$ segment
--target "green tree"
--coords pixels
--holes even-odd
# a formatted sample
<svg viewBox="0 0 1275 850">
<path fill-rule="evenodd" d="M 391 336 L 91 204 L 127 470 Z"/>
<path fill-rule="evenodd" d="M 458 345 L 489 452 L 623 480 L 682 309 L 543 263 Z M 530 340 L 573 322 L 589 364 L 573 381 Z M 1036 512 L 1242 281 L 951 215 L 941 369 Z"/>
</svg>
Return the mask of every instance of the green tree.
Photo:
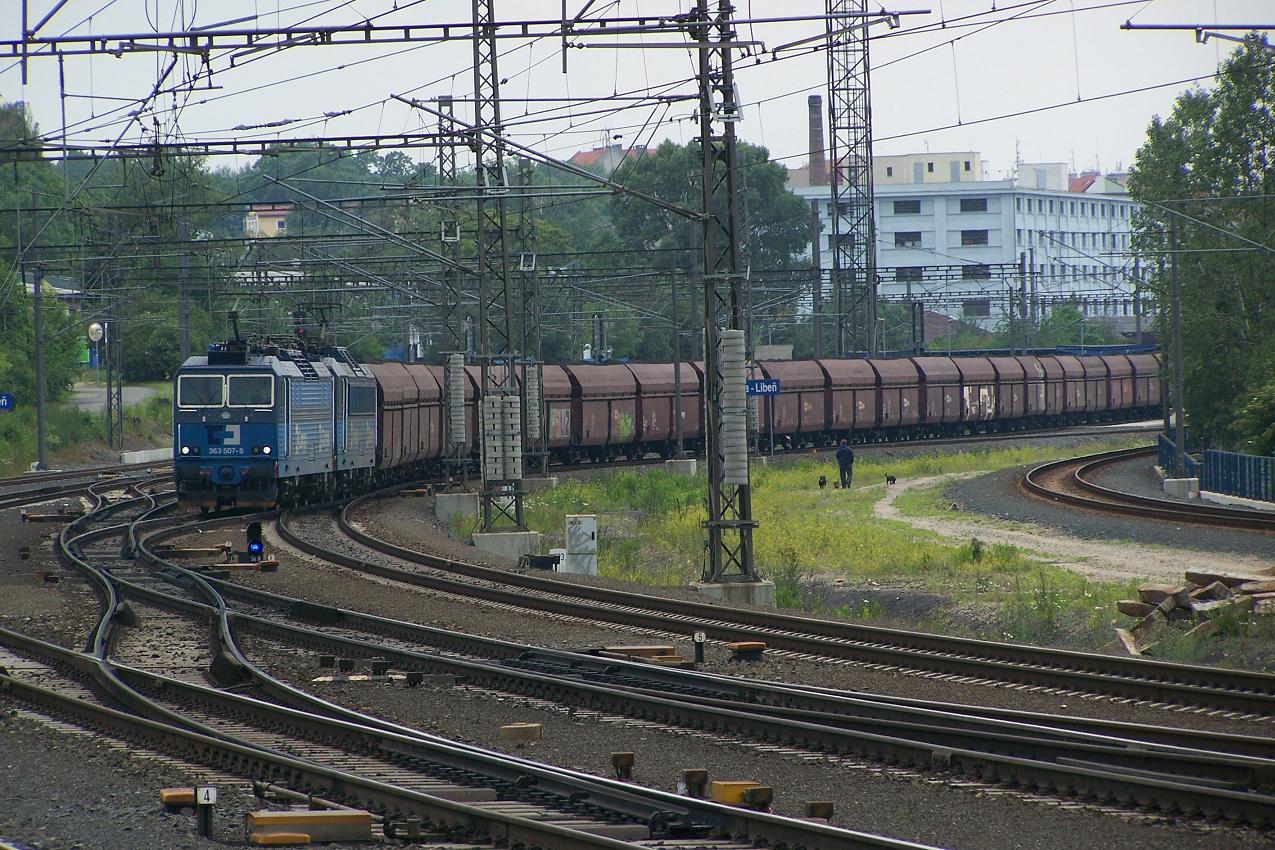
<svg viewBox="0 0 1275 850">
<path fill-rule="evenodd" d="M 1177 263 L 1181 284 L 1183 378 L 1186 419 L 1195 436 L 1209 446 L 1269 448 L 1269 404 L 1275 377 L 1275 253 L 1269 238 L 1275 228 L 1275 159 L 1270 155 L 1275 141 L 1275 62 L 1266 39 L 1253 35 L 1222 64 L 1216 85 L 1211 89 L 1195 88 L 1179 97 L 1169 118 L 1155 117 L 1137 154 L 1129 185 L 1132 196 L 1144 205 L 1135 223 L 1135 248 L 1163 257 L 1149 284 L 1159 303 L 1159 335 L 1171 359 L 1170 266 Z M 1168 254 L 1170 230 L 1176 230 L 1178 252 Z M 1252 414 L 1237 416 L 1242 408 Z"/>
</svg>

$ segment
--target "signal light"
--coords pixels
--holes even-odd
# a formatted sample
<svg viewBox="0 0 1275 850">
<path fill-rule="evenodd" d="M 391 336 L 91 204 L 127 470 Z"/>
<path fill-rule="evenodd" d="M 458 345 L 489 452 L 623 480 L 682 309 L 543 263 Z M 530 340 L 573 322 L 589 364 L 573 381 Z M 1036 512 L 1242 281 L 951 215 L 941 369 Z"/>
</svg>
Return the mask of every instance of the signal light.
<svg viewBox="0 0 1275 850">
<path fill-rule="evenodd" d="M 262 537 L 262 527 L 260 522 L 253 522 L 248 525 L 246 531 L 248 557 L 253 562 L 261 560 L 264 549 Z"/>
</svg>

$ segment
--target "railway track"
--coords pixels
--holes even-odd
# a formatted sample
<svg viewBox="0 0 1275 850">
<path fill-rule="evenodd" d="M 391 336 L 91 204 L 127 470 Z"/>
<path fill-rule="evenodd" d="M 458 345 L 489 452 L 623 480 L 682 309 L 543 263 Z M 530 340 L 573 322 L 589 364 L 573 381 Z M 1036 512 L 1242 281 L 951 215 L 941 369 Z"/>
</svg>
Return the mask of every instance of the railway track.
<svg viewBox="0 0 1275 850">
<path fill-rule="evenodd" d="M 829 658 L 1078 692 L 1236 712 L 1256 718 L 1275 716 L 1275 679 L 1273 675 L 970 639 L 796 616 L 772 610 L 742 608 L 610 589 L 554 579 L 538 574 L 482 566 L 413 550 L 375 537 L 352 524 L 350 515 L 373 496 L 350 502 L 338 516 L 339 531 L 366 550 L 403 562 L 396 566 L 377 559 L 318 546 L 292 531 L 286 514 L 275 526 L 281 538 L 298 550 L 359 571 L 442 592 L 477 598 L 500 604 L 685 636 L 701 631 L 711 639 L 729 641 L 752 638 L 764 640 L 769 648 L 819 658 Z"/>
<path fill-rule="evenodd" d="M 395 668 L 449 674 L 480 686 L 590 709 L 703 730 L 727 730 L 816 752 L 853 754 L 912 768 L 944 770 L 995 783 L 1023 784 L 1065 796 L 1075 795 L 1120 803 L 1150 799 L 1167 810 L 1205 814 L 1262 824 L 1275 812 L 1275 800 L 1260 792 L 1275 782 L 1275 760 L 1237 754 L 1258 741 L 1220 735 L 1235 752 L 1229 755 L 1182 748 L 1143 736 L 1138 740 L 1100 735 L 1072 728 L 1066 718 L 1058 726 L 896 706 L 769 683 L 754 683 L 541 650 L 333 609 L 217 581 L 218 593 L 234 601 L 233 628 L 313 651 L 386 660 Z M 1198 743 L 1210 736 L 1161 729 L 1167 735 L 1186 735 Z M 181 530 L 155 534 L 141 545 L 144 554 L 149 544 Z M 498 658 L 498 665 L 470 659 L 481 654 Z M 393 636 L 393 643 L 367 640 L 368 636 Z M 1139 728 L 1124 726 L 1125 734 L 1140 735 Z M 420 651 L 422 644 L 448 653 Z"/>
<path fill-rule="evenodd" d="M 1275 513 L 1199 503 L 1189 505 L 1164 499 L 1125 493 L 1099 485 L 1088 479 L 1098 470 L 1130 460 L 1155 455 L 1155 446 L 1107 452 L 1043 464 L 1027 472 L 1022 479 L 1023 486 L 1029 493 L 1052 501 L 1090 510 L 1173 522 L 1275 532 Z"/>
<path fill-rule="evenodd" d="M 95 491 L 96 509 L 65 528 L 60 538 L 64 559 L 87 575 L 104 601 L 104 616 L 87 641 L 89 652 L 77 653 L 6 631 L 0 633 L 5 670 L 0 677 L 0 698 L 16 699 L 41 711 L 213 769 L 242 775 L 273 787 L 284 785 L 304 799 L 319 793 L 338 803 L 372 808 L 393 831 L 394 819 L 410 817 L 458 840 L 569 850 L 613 850 L 676 843 L 678 847 L 735 850 L 778 845 L 836 850 L 906 850 L 920 845 L 664 793 L 460 746 L 408 730 L 397 730 L 301 693 L 257 670 L 240 652 L 233 638 L 233 618 L 218 591 L 197 574 L 145 554 L 146 527 L 184 520 L 164 515 L 173 503 L 163 496 L 145 495 L 111 503 Z M 165 640 L 173 636 L 173 617 L 154 617 L 157 610 L 186 618 L 179 645 L 184 651 L 197 642 L 197 631 L 211 639 L 209 665 L 163 662 L 148 670 L 119 663 L 117 647 L 144 659 L 146 641 L 125 634 L 159 622 Z M 95 701 L 86 697 L 82 679 L 91 680 Z"/>
</svg>

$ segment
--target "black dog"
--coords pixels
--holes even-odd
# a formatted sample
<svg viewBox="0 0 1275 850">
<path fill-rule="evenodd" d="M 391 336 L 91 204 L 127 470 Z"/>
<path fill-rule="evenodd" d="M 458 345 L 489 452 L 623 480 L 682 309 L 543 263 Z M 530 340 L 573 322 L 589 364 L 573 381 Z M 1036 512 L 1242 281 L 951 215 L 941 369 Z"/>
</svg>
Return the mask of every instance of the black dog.
<svg viewBox="0 0 1275 850">
<path fill-rule="evenodd" d="M 896 477 L 892 474 L 887 473 L 885 477 L 886 486 L 896 484 Z"/>
</svg>

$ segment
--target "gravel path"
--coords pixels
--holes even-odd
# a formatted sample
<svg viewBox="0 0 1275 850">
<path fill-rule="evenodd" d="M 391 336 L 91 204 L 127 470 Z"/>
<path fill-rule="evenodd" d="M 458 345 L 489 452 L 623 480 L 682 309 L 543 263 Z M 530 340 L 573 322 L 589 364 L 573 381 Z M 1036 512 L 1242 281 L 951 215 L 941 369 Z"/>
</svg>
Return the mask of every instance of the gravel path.
<svg viewBox="0 0 1275 850">
<path fill-rule="evenodd" d="M 942 482 L 951 482 L 946 492 L 953 494 L 957 504 L 972 510 L 969 491 L 978 484 L 999 474 L 960 473 L 955 475 L 935 476 L 902 482 L 874 505 L 874 513 L 879 518 L 904 521 L 916 528 L 928 530 L 946 537 L 965 540 L 975 536 L 987 543 L 1012 545 L 1037 553 L 1050 563 L 1093 579 L 1113 581 L 1148 579 L 1170 582 L 1181 580 L 1185 553 L 1179 549 L 1134 542 L 1109 543 L 1104 541 L 1118 535 L 1098 535 L 1098 540 L 1083 533 L 1078 536 L 1043 524 L 1031 516 L 1013 517 L 1014 523 L 968 516 L 956 511 L 944 516 L 908 516 L 901 513 L 895 503 L 898 496 L 909 489 L 929 487 Z M 1272 563 L 1268 558 L 1214 553 L 1208 555 L 1210 569 L 1241 573 L 1257 573 Z M 1090 518 L 1090 513 L 1070 510 L 1083 520 Z M 1040 501 L 1021 493 L 1020 500 L 1034 502 Z M 1041 502 L 1042 506 L 1058 511 L 1064 510 Z"/>
<path fill-rule="evenodd" d="M 1220 847 L 1240 849 L 1269 846 L 1268 839 L 1259 833 L 1230 829 L 1202 831 L 1137 815 L 1105 813 L 1093 807 L 1042 798 L 1023 800 L 1021 794 L 857 760 L 787 753 L 718 736 L 552 706 L 541 701 L 495 694 L 464 686 L 410 689 L 384 682 L 311 684 L 309 680 L 320 673 L 311 659 L 271 645 L 253 644 L 253 654 L 269 659 L 270 672 L 328 698 L 417 729 L 488 748 L 599 775 L 608 775 L 611 752 L 635 752 L 637 782 L 673 792 L 682 768 L 707 768 L 712 779 L 752 779 L 775 787 L 777 814 L 800 815 L 806 800 L 832 800 L 836 825 L 962 850 L 1049 850 L 1080 847 L 1157 848 L 1215 850 Z M 543 724 L 543 740 L 520 744 L 499 740 L 499 726 L 519 721 Z"/>
</svg>

